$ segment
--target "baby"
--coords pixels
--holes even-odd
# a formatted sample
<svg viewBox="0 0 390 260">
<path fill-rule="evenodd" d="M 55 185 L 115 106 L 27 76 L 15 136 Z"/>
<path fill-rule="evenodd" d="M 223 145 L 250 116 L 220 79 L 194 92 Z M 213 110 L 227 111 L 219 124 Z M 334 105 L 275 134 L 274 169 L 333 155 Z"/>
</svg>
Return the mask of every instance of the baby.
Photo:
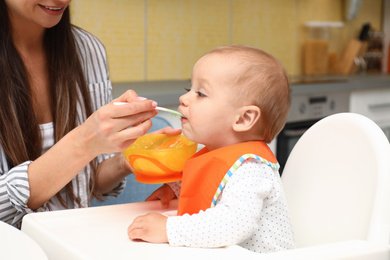
<svg viewBox="0 0 390 260">
<path fill-rule="evenodd" d="M 137 217 L 128 229 L 128 234 L 131 239 L 137 239 L 157 243 L 168 243 L 174 246 L 207 247 L 220 247 L 236 244 L 254 252 L 264 253 L 294 248 L 293 233 L 279 173 L 279 165 L 275 157 L 267 145 L 283 128 L 290 108 L 290 89 L 284 67 L 278 60 L 261 50 L 247 46 L 236 45 L 217 47 L 199 59 L 193 68 L 191 89 L 181 97 L 179 111 L 186 117 L 181 120 L 183 134 L 190 140 L 206 146 L 186 162 L 181 183 L 172 183 L 163 186 L 152 194 L 153 198 L 179 197 L 178 216 L 167 217 L 161 214 L 153 213 Z"/>
</svg>

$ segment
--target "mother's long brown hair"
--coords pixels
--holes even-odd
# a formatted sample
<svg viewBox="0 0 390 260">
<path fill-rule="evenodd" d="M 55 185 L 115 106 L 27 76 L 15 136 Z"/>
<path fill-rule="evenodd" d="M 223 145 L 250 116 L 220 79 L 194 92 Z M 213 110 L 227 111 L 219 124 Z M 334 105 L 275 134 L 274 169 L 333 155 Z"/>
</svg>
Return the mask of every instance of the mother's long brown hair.
<svg viewBox="0 0 390 260">
<path fill-rule="evenodd" d="M 15 46 L 12 39 L 12 29 L 7 8 L 5 1 L 0 1 L 0 143 L 4 150 L 10 167 L 17 165 L 28 160 L 34 160 L 42 154 L 42 138 L 40 134 L 39 126 L 32 105 L 32 97 L 28 73 L 20 55 Z M 84 104 L 87 117 L 92 113 L 92 107 L 88 89 L 79 58 L 70 20 L 70 11 L 67 7 L 60 22 L 55 26 L 46 30 L 44 37 L 44 44 L 47 60 L 47 68 L 49 79 L 51 106 L 53 114 L 54 138 L 56 142 L 77 126 L 77 103 Z M 66 187 L 67 197 L 74 202 L 79 202 L 75 196 L 70 182 Z M 61 203 L 65 206 L 64 200 L 57 194 Z M 91 163 L 94 174 L 96 171 L 96 167 Z M 82 100 L 80 100 L 78 92 L 82 95 Z"/>
</svg>

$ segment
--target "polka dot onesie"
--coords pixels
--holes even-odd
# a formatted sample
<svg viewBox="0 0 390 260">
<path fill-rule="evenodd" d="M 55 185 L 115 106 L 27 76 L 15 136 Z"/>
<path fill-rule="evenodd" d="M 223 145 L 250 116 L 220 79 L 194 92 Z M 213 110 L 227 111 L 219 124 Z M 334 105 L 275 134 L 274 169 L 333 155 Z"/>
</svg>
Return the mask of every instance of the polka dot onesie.
<svg viewBox="0 0 390 260">
<path fill-rule="evenodd" d="M 240 166 L 229 180 L 218 199 L 215 207 L 202 211 L 197 214 L 169 217 L 167 223 L 167 232 L 169 244 L 173 246 L 206 247 L 220 247 L 235 244 L 254 252 L 265 253 L 294 248 L 293 231 L 286 204 L 280 177 L 278 171 L 254 159 L 249 159 Z M 179 197 L 179 183 L 169 184 Z"/>
</svg>

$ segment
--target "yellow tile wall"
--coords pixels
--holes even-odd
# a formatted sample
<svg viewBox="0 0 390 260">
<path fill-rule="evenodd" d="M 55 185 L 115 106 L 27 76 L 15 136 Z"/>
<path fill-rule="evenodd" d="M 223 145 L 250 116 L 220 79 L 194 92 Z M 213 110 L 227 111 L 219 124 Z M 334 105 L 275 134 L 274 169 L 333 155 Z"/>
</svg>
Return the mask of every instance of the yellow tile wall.
<svg viewBox="0 0 390 260">
<path fill-rule="evenodd" d="M 232 44 L 245 44 L 259 48 L 270 53 L 281 61 L 289 74 L 295 74 L 294 68 L 297 59 L 296 55 L 297 41 L 296 28 L 297 12 L 294 11 L 297 5 L 296 1 L 286 0 L 275 0 L 271 1 L 265 0 L 234 0 L 232 8 Z"/>
<path fill-rule="evenodd" d="M 193 0 L 147 0 L 148 13 L 147 50 L 147 67 L 146 78 L 150 80 L 181 79 L 190 77 L 193 65 L 202 54 L 207 50 L 215 46 L 229 44 L 229 0 L 215 0 L 211 1 Z"/>
<path fill-rule="evenodd" d="M 107 49 L 109 66 L 112 82 L 155 80 L 189 79 L 194 62 L 205 52 L 214 46 L 228 44 L 248 44 L 262 49 L 270 53 L 282 61 L 289 75 L 301 75 L 301 66 L 302 46 L 305 34 L 304 27 L 305 21 L 344 21 L 345 9 L 345 0 L 191 0 L 74 0 L 71 5 L 72 19 L 74 23 L 96 35 L 105 45 Z M 361 25 L 365 22 L 370 22 L 375 29 L 380 31 L 382 27 L 382 0 L 364 1 L 357 18 L 351 21 L 347 21 L 343 29 L 343 45 L 352 37 L 358 37 Z"/>
<path fill-rule="evenodd" d="M 140 81 L 145 79 L 144 70 L 145 64 L 144 55 L 145 51 L 144 44 L 144 25 L 145 15 L 144 0 L 76 0 L 71 2 L 71 15 L 73 23 L 90 32 L 99 38 L 105 45 L 108 57 L 110 76 L 112 81 L 121 82 L 132 80 Z"/>
</svg>

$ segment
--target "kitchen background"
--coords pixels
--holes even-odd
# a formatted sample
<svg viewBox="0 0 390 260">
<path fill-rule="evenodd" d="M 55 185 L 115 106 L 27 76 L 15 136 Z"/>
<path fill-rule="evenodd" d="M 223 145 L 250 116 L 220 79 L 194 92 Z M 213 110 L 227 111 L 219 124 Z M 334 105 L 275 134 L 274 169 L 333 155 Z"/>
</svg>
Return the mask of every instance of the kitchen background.
<svg viewBox="0 0 390 260">
<path fill-rule="evenodd" d="M 277 57 L 284 65 L 291 79 L 292 103 L 290 114 L 285 127 L 280 134 L 270 145 L 282 167 L 293 147 L 305 130 L 321 119 L 331 114 L 343 112 L 353 112 L 365 115 L 375 121 L 390 139 L 390 74 L 355 72 L 350 75 L 321 75 L 319 81 L 306 79 L 304 67 L 304 48 L 307 37 L 306 22 L 313 21 L 343 22 L 343 27 L 339 28 L 339 35 L 331 39 L 337 41 L 340 53 L 345 51 L 351 42 L 356 43 L 364 24 L 369 23 L 372 30 L 380 33 L 382 62 L 380 66 L 382 71 L 387 71 L 387 62 L 390 33 L 390 0 L 81 0 L 71 2 L 72 19 L 74 23 L 97 36 L 106 46 L 114 97 L 118 96 L 128 89 L 134 89 L 139 95 L 157 101 L 160 106 L 177 109 L 180 97 L 190 85 L 190 77 L 193 65 L 205 52 L 218 45 L 237 44 L 245 44 L 260 48 Z M 116 200 L 123 202 L 142 201 L 155 188 L 128 178 L 131 187 Z M 180 127 L 180 119 L 165 113 L 159 113 L 160 117 L 169 121 L 173 127 Z M 357 11 L 347 18 L 347 13 L 353 12 L 354 2 Z"/>
<path fill-rule="evenodd" d="M 72 2 L 71 6 L 74 23 L 96 35 L 106 46 L 112 82 L 123 82 L 167 80 L 189 80 L 193 65 L 200 56 L 212 47 L 229 44 L 246 44 L 263 49 L 278 58 L 284 64 L 289 75 L 302 75 L 302 50 L 305 37 L 305 21 L 343 21 L 341 45 L 345 47 L 350 38 L 357 38 L 362 25 L 367 22 L 377 31 L 382 31 L 383 13 L 383 0 L 363 0 L 356 18 L 349 20 L 345 19 L 351 1 L 346 0 L 186 0 L 84 0 Z"/>
</svg>

